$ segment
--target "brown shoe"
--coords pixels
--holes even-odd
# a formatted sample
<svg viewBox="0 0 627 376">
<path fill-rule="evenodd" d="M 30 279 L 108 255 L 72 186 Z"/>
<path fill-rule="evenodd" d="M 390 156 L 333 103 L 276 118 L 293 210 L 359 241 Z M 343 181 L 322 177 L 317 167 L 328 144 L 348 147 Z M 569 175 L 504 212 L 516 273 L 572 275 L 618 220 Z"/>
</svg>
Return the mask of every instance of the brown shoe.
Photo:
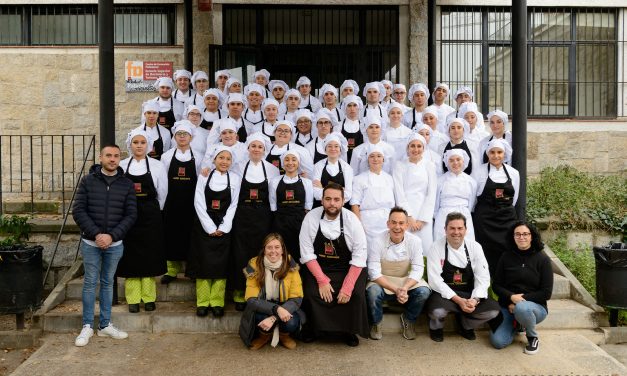
<svg viewBox="0 0 627 376">
<path fill-rule="evenodd" d="M 279 335 L 279 343 L 286 348 L 291 350 L 296 348 L 297 345 L 295 341 L 291 337 L 289 333 L 280 332 Z"/>
<path fill-rule="evenodd" d="M 270 341 L 272 337 L 272 333 L 270 332 L 265 332 L 261 330 L 259 332 L 259 336 L 254 339 L 253 340 L 250 347 L 250 350 L 258 350 L 264 346 Z"/>
</svg>

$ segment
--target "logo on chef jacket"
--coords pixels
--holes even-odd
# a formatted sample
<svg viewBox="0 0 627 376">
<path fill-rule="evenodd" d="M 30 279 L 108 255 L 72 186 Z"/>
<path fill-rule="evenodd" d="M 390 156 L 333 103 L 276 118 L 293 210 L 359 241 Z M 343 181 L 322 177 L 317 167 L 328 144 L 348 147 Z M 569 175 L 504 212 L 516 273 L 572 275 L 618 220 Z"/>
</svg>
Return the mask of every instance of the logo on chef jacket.
<svg viewBox="0 0 627 376">
<path fill-rule="evenodd" d="M 279 168 L 279 160 L 276 160 L 276 159 L 272 161 L 272 165 L 278 168 Z"/>
<path fill-rule="evenodd" d="M 347 139 L 348 145 L 351 149 L 352 148 L 355 146 L 355 138 L 349 138 Z"/>
<path fill-rule="evenodd" d="M 496 188 L 498 189 L 495 189 L 495 198 L 500 199 L 500 198 L 504 198 L 504 189 L 500 188 Z"/>
<path fill-rule="evenodd" d="M 160 116 L 159 119 L 159 124 L 162 125 L 166 125 L 166 117 L 164 116 Z"/>
<path fill-rule="evenodd" d="M 285 199 L 289 201 L 294 200 L 295 196 L 294 190 L 286 190 L 285 193 Z"/>
<path fill-rule="evenodd" d="M 258 195 L 258 189 L 250 189 L 249 192 L 249 199 L 252 200 L 258 200 L 259 196 Z"/>
<path fill-rule="evenodd" d="M 324 254 L 327 256 L 332 256 L 335 254 L 335 250 L 333 245 L 332 242 L 325 242 L 324 245 Z"/>
<path fill-rule="evenodd" d="M 214 210 L 220 210 L 220 200 L 212 200 L 211 203 L 211 209 Z"/>
<path fill-rule="evenodd" d="M 135 193 L 141 193 L 142 191 L 142 184 L 140 183 L 134 183 L 134 187 Z"/>
<path fill-rule="evenodd" d="M 184 167 L 179 167 L 178 170 L 178 176 L 181 177 L 185 177 L 186 175 L 186 168 Z"/>
</svg>

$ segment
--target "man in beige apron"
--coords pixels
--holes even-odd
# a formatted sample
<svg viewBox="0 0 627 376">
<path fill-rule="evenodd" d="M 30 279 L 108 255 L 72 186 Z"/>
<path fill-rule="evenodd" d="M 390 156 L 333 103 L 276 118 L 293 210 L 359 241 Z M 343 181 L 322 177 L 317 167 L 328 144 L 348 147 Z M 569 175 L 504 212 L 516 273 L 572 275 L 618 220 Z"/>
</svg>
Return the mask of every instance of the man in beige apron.
<svg viewBox="0 0 627 376">
<path fill-rule="evenodd" d="M 370 281 L 367 286 L 366 293 L 371 339 L 378 340 L 382 338 L 381 328 L 383 316 L 382 305 L 384 301 L 396 301 L 405 307 L 405 312 L 401 314 L 400 319 L 402 327 L 402 334 L 405 339 L 412 340 L 416 338 L 415 327 L 415 322 L 431 292 L 430 288 L 423 278 L 424 266 L 422 244 L 420 238 L 407 232 L 408 224 L 408 215 L 405 209 L 398 207 L 393 207 L 390 212 L 387 223 L 388 230 L 379 236 L 368 245 L 368 273 Z"/>
</svg>

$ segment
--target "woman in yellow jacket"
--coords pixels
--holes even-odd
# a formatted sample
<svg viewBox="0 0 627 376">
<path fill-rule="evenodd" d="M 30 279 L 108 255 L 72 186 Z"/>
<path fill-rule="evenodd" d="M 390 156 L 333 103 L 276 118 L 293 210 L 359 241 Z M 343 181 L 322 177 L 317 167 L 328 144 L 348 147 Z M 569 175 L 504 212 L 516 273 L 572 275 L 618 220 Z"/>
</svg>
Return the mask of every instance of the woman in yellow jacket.
<svg viewBox="0 0 627 376">
<path fill-rule="evenodd" d="M 279 343 L 290 350 L 296 348 L 296 342 L 289 336 L 299 330 L 305 314 L 300 311 L 303 295 L 302 282 L 298 271 L 299 267 L 286 250 L 283 239 L 279 234 L 271 233 L 263 240 L 263 247 L 258 256 L 250 260 L 244 271 L 247 279 L 245 297 L 250 309 L 254 310 L 259 335 L 252 342 L 250 347 L 253 351 L 259 349 L 269 342 L 274 347 Z"/>
</svg>

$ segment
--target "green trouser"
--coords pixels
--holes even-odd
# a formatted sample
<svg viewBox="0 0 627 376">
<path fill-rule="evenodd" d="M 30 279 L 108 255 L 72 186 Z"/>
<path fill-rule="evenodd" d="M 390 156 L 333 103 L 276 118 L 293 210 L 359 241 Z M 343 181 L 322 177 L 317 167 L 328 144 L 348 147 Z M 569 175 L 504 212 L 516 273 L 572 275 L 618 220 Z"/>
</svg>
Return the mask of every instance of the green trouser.
<svg viewBox="0 0 627 376">
<path fill-rule="evenodd" d="M 168 261 L 170 260 L 166 261 L 167 266 L 167 270 L 166 275 L 176 278 L 178 273 L 181 271 L 182 267 L 182 261 Z"/>
<path fill-rule="evenodd" d="M 226 279 L 196 279 L 197 307 L 224 307 L 226 287 Z"/>
<path fill-rule="evenodd" d="M 233 293 L 233 301 L 236 303 L 244 303 L 246 302 L 245 297 L 245 291 L 243 290 L 234 290 Z"/>
<path fill-rule="evenodd" d="M 128 304 L 139 304 L 142 300 L 144 303 L 155 302 L 156 300 L 156 283 L 154 277 L 144 277 L 140 278 L 126 278 L 125 283 L 125 296 Z"/>
</svg>

